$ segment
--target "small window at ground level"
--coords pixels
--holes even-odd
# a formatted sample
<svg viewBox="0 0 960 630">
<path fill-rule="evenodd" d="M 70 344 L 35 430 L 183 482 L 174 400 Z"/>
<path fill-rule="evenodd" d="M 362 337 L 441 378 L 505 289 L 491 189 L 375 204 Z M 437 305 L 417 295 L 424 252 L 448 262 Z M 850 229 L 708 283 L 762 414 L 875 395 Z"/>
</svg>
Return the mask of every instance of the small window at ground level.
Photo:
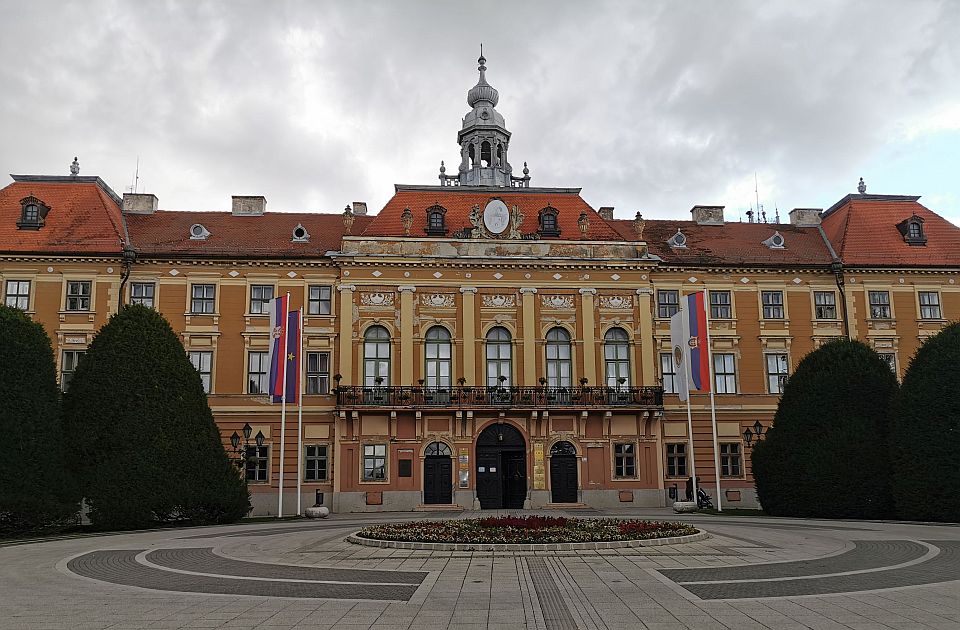
<svg viewBox="0 0 960 630">
<path fill-rule="evenodd" d="M 382 481 L 386 480 L 386 444 L 369 444 L 364 446 L 363 465 L 363 481 Z"/>
<path fill-rule="evenodd" d="M 616 443 L 614 446 L 614 477 L 628 478 L 636 476 L 636 445 L 633 443 Z"/>
<path fill-rule="evenodd" d="M 740 443 L 720 443 L 720 455 L 721 477 L 738 477 L 742 476 L 742 456 Z"/>
<path fill-rule="evenodd" d="M 326 445 L 306 445 L 304 456 L 304 481 L 325 481 L 328 477 L 328 458 Z"/>
<path fill-rule="evenodd" d="M 670 443 L 666 445 L 667 477 L 687 477 L 686 444 L 682 443 Z"/>
<path fill-rule="evenodd" d="M 257 446 L 249 445 L 245 447 L 246 451 L 245 464 L 245 477 L 248 482 L 264 482 L 268 481 L 269 464 L 269 450 L 268 446 Z"/>
</svg>

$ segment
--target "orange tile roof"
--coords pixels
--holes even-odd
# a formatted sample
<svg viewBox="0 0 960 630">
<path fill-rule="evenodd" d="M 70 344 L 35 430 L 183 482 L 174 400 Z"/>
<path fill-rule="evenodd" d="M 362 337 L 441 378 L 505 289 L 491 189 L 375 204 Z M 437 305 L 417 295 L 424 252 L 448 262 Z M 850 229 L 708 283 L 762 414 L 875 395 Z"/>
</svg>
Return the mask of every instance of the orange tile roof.
<svg viewBox="0 0 960 630">
<path fill-rule="evenodd" d="M 39 253 L 115 254 L 123 252 L 124 238 L 121 211 L 115 195 L 99 177 L 57 177 L 15 176 L 13 183 L 0 190 L 0 252 Z M 50 208 L 43 225 L 39 230 L 18 229 L 17 225 L 23 209 L 19 201 L 29 196 L 34 196 Z"/>
<path fill-rule="evenodd" d="M 920 197 L 886 195 L 850 194 L 824 213 L 823 228 L 841 259 L 847 265 L 886 267 L 960 267 L 960 228 L 917 202 Z M 922 227 L 927 240 L 925 245 L 909 245 L 896 226 L 915 214 L 923 219 Z"/>
<path fill-rule="evenodd" d="M 622 240 L 619 235 L 579 194 L 579 189 L 550 189 L 540 188 L 512 189 L 478 187 L 398 186 L 394 195 L 364 231 L 362 236 L 405 236 L 400 217 L 403 211 L 408 206 L 414 216 L 410 235 L 419 238 L 428 238 L 425 233 L 427 208 L 437 204 L 448 210 L 445 216 L 449 238 L 463 228 L 472 226 L 469 220 L 469 215 L 474 205 L 479 205 L 482 210 L 492 197 L 500 198 L 509 207 L 517 206 L 524 215 L 524 221 L 519 230 L 524 234 L 532 234 L 538 231 L 539 211 L 548 205 L 558 209 L 559 238 L 567 240 Z M 583 238 L 577 225 L 581 212 L 587 213 L 590 223 L 589 229 Z"/>
<path fill-rule="evenodd" d="M 145 255 L 183 254 L 200 257 L 308 258 L 322 256 L 328 251 L 339 250 L 344 230 L 342 214 L 268 212 L 259 216 L 235 216 L 227 212 L 159 211 L 153 214 L 125 214 L 132 244 L 139 253 Z M 207 240 L 190 240 L 190 227 L 198 222 L 211 233 Z M 310 236 L 309 243 L 292 243 L 292 232 L 299 223 L 304 226 Z M 357 215 L 351 232 L 358 235 L 374 217 Z"/>
<path fill-rule="evenodd" d="M 740 265 L 774 266 L 789 265 L 830 265 L 833 259 L 817 228 L 799 227 L 789 224 L 776 224 L 729 222 L 722 225 L 700 225 L 693 221 L 667 220 L 646 220 L 643 236 L 651 254 L 657 255 L 667 263 L 674 264 L 731 266 Z M 632 220 L 614 220 L 610 222 L 626 240 L 637 240 Z M 771 249 L 762 243 L 776 231 L 784 237 L 785 249 Z M 679 229 L 687 237 L 687 248 L 672 248 L 666 243 Z"/>
</svg>

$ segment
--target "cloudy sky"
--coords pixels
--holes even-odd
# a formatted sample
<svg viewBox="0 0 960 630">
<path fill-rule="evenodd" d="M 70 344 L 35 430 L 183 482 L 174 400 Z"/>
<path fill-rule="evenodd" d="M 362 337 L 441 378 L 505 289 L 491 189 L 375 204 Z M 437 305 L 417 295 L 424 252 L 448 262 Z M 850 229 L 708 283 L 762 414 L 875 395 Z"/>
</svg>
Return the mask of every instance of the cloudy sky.
<svg viewBox="0 0 960 630">
<path fill-rule="evenodd" d="M 440 160 L 458 164 L 456 134 L 467 108 L 464 96 L 477 79 L 476 58 L 483 41 L 489 80 L 500 92 L 500 110 L 513 134 L 509 155 L 516 171 L 528 160 L 534 185 L 579 187 L 592 206 L 614 205 L 618 217 L 686 217 L 693 204 L 723 204 L 734 221 L 753 203 L 755 175 L 767 214 L 797 207 L 827 207 L 866 180 L 869 193 L 918 194 L 929 208 L 960 222 L 960 1 L 648 2 L 214 2 L 0 0 L 0 173 L 67 174 L 72 157 L 79 155 L 82 175 L 101 175 L 119 194 L 129 189 L 139 156 L 141 192 L 156 193 L 163 209 L 227 210 L 232 194 L 264 194 L 271 210 L 336 212 L 357 199 L 378 210 L 392 193 L 394 183 L 435 184 Z"/>
</svg>

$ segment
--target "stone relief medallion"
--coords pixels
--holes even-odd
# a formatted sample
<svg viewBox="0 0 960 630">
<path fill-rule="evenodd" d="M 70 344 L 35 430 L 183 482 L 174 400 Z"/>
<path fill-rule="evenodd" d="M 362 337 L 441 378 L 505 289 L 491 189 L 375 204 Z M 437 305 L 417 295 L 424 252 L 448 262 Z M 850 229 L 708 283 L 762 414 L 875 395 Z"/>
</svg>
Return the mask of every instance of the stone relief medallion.
<svg viewBox="0 0 960 630">
<path fill-rule="evenodd" d="M 486 307 L 499 308 L 510 308 L 515 307 L 516 304 L 514 295 L 484 295 L 482 298 L 482 305 Z"/>
<path fill-rule="evenodd" d="M 436 293 L 437 294 L 424 294 L 420 296 L 421 305 L 426 307 L 443 308 L 453 308 L 455 305 L 455 299 L 453 295 Z"/>
<path fill-rule="evenodd" d="M 542 296 L 541 301 L 543 307 L 557 309 L 570 309 L 574 308 L 574 301 L 572 296 L 556 295 L 551 296 Z"/>
<path fill-rule="evenodd" d="M 360 293 L 360 302 L 362 306 L 386 307 L 390 307 L 394 305 L 394 293 L 373 292 L 375 293 Z"/>
<path fill-rule="evenodd" d="M 626 296 L 614 295 L 612 296 L 600 296 L 599 300 L 601 308 L 612 309 L 627 309 L 632 308 L 632 296 Z"/>
</svg>

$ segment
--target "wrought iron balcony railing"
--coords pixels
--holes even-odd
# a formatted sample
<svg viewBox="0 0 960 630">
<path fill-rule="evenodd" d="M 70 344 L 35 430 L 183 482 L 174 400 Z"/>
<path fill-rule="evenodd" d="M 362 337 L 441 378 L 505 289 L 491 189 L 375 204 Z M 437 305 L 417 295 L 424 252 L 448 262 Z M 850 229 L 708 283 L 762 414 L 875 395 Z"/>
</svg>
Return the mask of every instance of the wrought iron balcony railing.
<svg viewBox="0 0 960 630">
<path fill-rule="evenodd" d="M 436 407 L 469 408 L 487 407 L 504 408 L 536 408 L 663 407 L 663 389 L 659 387 L 636 387 L 574 386 L 569 388 L 536 386 L 532 387 L 510 386 L 432 388 L 423 386 L 358 386 L 353 385 L 335 387 L 338 407 Z"/>
</svg>

